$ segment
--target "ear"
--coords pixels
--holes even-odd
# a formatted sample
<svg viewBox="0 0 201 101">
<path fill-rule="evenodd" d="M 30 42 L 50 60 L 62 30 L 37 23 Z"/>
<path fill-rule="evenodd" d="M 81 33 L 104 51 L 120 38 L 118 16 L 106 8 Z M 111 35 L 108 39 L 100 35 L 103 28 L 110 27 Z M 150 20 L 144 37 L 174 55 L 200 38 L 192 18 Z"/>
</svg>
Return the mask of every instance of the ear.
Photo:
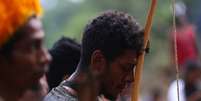
<svg viewBox="0 0 201 101">
<path fill-rule="evenodd" d="M 91 58 L 90 70 L 91 69 L 93 75 L 97 77 L 102 75 L 102 73 L 103 75 L 106 69 L 106 61 L 105 57 L 101 51 L 102 50 L 96 50 L 92 53 Z"/>
</svg>

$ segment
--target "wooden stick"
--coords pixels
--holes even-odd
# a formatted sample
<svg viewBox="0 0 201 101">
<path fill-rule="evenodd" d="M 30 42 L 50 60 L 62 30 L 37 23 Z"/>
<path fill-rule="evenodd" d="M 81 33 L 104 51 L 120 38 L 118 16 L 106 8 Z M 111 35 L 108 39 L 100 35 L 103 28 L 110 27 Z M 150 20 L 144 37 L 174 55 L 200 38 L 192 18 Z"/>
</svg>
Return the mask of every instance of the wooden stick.
<svg viewBox="0 0 201 101">
<path fill-rule="evenodd" d="M 139 94 L 140 82 L 142 72 L 143 68 L 144 60 L 145 52 L 143 52 L 141 56 L 140 54 L 138 61 L 134 75 L 134 83 L 132 87 L 132 101 L 138 101 Z M 146 49 L 149 38 L 150 40 L 150 36 L 149 34 L 151 30 L 152 22 L 153 17 L 156 6 L 157 0 L 152 0 L 150 9 L 147 17 L 147 21 L 145 26 L 144 39 L 144 49 Z"/>
<path fill-rule="evenodd" d="M 175 9 L 176 0 L 172 0 L 172 5 L 173 19 L 173 24 L 174 38 L 174 46 L 175 60 L 176 72 L 176 76 L 177 90 L 177 101 L 180 101 L 180 94 L 179 89 L 180 87 L 179 86 L 180 72 L 178 62 L 177 46 L 177 34 L 176 19 L 175 11 L 176 7 Z"/>
</svg>

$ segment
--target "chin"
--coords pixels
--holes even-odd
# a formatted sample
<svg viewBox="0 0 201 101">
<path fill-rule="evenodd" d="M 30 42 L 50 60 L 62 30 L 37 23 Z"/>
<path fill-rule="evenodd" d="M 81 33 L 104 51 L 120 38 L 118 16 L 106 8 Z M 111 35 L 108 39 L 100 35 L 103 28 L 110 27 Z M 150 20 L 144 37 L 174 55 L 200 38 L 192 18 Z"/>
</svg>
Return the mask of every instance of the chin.
<svg viewBox="0 0 201 101">
<path fill-rule="evenodd" d="M 104 97 L 112 101 L 115 101 L 117 97 L 117 95 L 113 95 L 109 94 L 111 95 L 107 94 L 103 96 L 106 96 Z"/>
<path fill-rule="evenodd" d="M 37 90 L 40 86 L 40 77 L 41 79 L 44 74 L 42 75 L 43 74 L 39 75 L 35 75 L 31 78 L 30 79 L 29 83 L 30 81 L 29 85 L 30 84 L 29 88 L 35 90 Z"/>
</svg>

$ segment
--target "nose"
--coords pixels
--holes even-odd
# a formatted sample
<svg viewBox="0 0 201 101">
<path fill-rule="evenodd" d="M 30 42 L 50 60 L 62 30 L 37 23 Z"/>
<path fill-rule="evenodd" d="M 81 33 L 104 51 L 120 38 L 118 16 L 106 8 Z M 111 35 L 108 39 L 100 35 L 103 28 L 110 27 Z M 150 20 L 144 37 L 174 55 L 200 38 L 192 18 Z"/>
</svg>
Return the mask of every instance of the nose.
<svg viewBox="0 0 201 101">
<path fill-rule="evenodd" d="M 49 53 L 46 48 L 43 48 L 41 54 L 40 63 L 44 65 L 48 65 L 52 60 L 52 58 L 50 54 Z"/>
<path fill-rule="evenodd" d="M 127 83 L 132 83 L 134 80 L 134 71 L 131 71 L 126 75 L 125 80 Z"/>
</svg>

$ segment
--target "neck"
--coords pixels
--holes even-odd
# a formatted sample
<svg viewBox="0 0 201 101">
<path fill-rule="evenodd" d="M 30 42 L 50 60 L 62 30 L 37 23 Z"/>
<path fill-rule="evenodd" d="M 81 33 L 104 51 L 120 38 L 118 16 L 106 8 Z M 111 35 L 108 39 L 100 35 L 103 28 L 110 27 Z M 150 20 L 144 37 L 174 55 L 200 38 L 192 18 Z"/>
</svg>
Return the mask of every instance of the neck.
<svg viewBox="0 0 201 101">
<path fill-rule="evenodd" d="M 82 65 L 79 64 L 76 71 L 73 73 L 67 81 L 75 83 L 77 85 L 78 85 L 76 89 L 78 91 L 76 91 L 78 95 L 79 100 L 84 101 L 96 101 L 98 95 L 99 89 L 98 80 L 94 78 L 92 74 L 89 70 L 85 71 L 80 69 Z"/>
</svg>

